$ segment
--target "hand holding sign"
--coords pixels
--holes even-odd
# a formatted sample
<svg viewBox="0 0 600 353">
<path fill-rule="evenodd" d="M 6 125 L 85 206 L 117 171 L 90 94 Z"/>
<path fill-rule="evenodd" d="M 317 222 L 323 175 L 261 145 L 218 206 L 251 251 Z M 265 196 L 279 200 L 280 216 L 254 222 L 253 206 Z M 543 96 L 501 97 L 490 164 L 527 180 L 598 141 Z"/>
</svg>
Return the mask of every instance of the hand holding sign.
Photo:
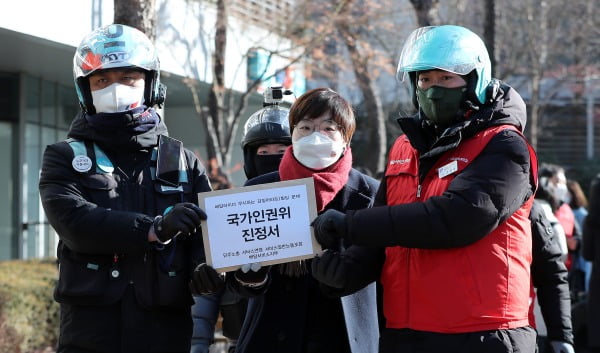
<svg viewBox="0 0 600 353">
<path fill-rule="evenodd" d="M 242 267 L 233 274 L 235 278 L 241 285 L 252 288 L 262 287 L 267 282 L 268 278 L 269 267 L 264 267 L 259 263 L 254 263 L 250 264 L 245 264 L 241 266 Z"/>
<path fill-rule="evenodd" d="M 338 239 L 343 239 L 347 234 L 346 215 L 340 211 L 329 209 L 315 219 L 311 224 L 314 228 L 315 236 L 318 242 L 325 248 L 332 248 L 336 243 Z"/>
<path fill-rule="evenodd" d="M 314 258 L 311 265 L 313 277 L 320 282 L 331 287 L 338 288 L 344 288 L 348 274 L 344 260 L 340 253 L 329 250 L 325 250 L 321 255 Z"/>
<path fill-rule="evenodd" d="M 215 293 L 221 291 L 224 287 L 225 284 L 223 279 L 220 274 L 216 272 L 216 270 L 207 264 L 203 263 L 197 266 L 194 270 L 192 274 L 192 278 L 190 282 L 190 289 L 193 295 L 205 295 Z"/>
<path fill-rule="evenodd" d="M 198 227 L 199 227 L 202 220 L 206 220 L 206 215 L 204 211 L 192 203 L 187 202 L 177 204 L 163 216 L 157 216 L 153 224 L 156 235 L 161 242 L 165 242 L 171 239 L 180 233 L 187 235 L 193 232 Z"/>
</svg>

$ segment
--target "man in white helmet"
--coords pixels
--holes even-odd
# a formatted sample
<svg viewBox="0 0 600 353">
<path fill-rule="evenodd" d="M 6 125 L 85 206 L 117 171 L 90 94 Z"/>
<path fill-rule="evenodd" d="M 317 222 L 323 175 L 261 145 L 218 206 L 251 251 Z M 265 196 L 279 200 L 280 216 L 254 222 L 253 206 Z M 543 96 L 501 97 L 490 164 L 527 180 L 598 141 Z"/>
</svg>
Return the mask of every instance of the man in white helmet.
<svg viewBox="0 0 600 353">
<path fill-rule="evenodd" d="M 197 263 L 204 262 L 200 224 L 207 216 L 197 205 L 197 193 L 211 190 L 204 167 L 192 152 L 183 148 L 181 142 L 169 137 L 166 125 L 153 107 L 164 102 L 164 86 L 160 85 L 159 62 L 154 46 L 142 32 L 124 25 L 112 24 L 93 31 L 83 39 L 74 56 L 74 77 L 77 94 L 82 111 L 73 121 L 66 140 L 47 146 L 44 156 L 39 187 L 42 203 L 49 221 L 59 236 L 58 253 L 59 277 L 54 296 L 61 306 L 60 333 L 57 352 L 172 352 L 189 353 L 192 330 L 190 307 L 193 301 L 189 287 L 191 273 Z"/>
</svg>

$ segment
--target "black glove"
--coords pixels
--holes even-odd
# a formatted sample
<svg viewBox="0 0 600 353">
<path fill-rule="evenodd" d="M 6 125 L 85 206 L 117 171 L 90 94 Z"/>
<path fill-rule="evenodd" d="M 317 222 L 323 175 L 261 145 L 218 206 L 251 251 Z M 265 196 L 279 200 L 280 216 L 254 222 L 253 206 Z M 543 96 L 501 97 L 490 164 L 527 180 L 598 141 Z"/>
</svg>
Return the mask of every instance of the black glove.
<svg viewBox="0 0 600 353">
<path fill-rule="evenodd" d="M 269 270 L 269 266 L 261 266 L 260 263 L 253 263 L 244 265 L 239 269 L 234 272 L 234 277 L 241 285 L 252 288 L 261 287 L 266 283 Z"/>
<path fill-rule="evenodd" d="M 159 240 L 163 243 L 173 238 L 179 233 L 190 234 L 198 227 L 199 227 L 202 220 L 206 220 L 207 216 L 205 212 L 193 203 L 177 203 L 166 215 L 157 217 L 156 218 L 153 225 L 156 234 Z"/>
<path fill-rule="evenodd" d="M 328 286 L 340 289 L 345 286 L 347 273 L 343 258 L 340 253 L 328 250 L 325 250 L 320 256 L 314 257 L 311 264 L 312 270 L 312 276 L 320 282 Z"/>
<path fill-rule="evenodd" d="M 191 277 L 190 285 L 190 289 L 193 295 L 203 295 L 215 293 L 220 291 L 224 288 L 225 284 L 224 280 L 218 272 L 213 268 L 205 263 L 201 263 L 194 270 Z"/>
<path fill-rule="evenodd" d="M 313 227 L 316 240 L 325 248 L 330 248 L 334 246 L 336 242 L 336 239 L 343 239 L 347 234 L 346 214 L 336 210 L 329 209 L 315 219 L 311 224 Z"/>
</svg>

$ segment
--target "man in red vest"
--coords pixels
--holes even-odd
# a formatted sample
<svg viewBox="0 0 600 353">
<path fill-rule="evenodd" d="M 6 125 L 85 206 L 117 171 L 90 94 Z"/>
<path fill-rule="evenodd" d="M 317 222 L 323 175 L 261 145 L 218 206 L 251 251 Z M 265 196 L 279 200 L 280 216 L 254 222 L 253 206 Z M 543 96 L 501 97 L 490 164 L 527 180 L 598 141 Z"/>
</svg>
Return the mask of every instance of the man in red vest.
<svg viewBox="0 0 600 353">
<path fill-rule="evenodd" d="M 348 212 L 328 211 L 313 221 L 316 239 L 326 248 L 338 237 L 371 249 L 373 257 L 355 257 L 351 247 L 342 254 L 329 249 L 313 262 L 313 275 L 338 295 L 349 293 L 378 278 L 382 291 L 382 311 L 385 327 L 381 332 L 379 352 L 535 352 L 536 333 L 528 321 L 532 241 L 529 214 L 537 181 L 537 160 L 534 152 L 523 135 L 526 119 L 525 105 L 519 94 L 506 84 L 491 78 L 491 66 L 488 53 L 480 37 L 464 27 L 448 26 L 418 28 L 407 39 L 399 61 L 398 74 L 409 78 L 417 115 L 398 119 L 404 133 L 394 143 L 377 197 L 379 207 Z"/>
</svg>

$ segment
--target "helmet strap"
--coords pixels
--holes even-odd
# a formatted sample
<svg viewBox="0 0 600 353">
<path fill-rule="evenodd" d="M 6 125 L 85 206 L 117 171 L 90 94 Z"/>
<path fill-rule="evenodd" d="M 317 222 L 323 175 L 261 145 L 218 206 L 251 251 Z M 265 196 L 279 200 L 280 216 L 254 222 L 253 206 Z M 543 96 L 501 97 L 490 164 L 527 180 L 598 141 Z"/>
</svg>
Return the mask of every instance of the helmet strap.
<svg viewBox="0 0 600 353">
<path fill-rule="evenodd" d="M 83 98 L 83 102 L 80 102 L 80 105 L 83 111 L 84 111 L 88 114 L 95 114 L 96 112 L 93 102 L 89 81 L 89 77 L 81 77 L 77 78 L 76 82 Z"/>
<path fill-rule="evenodd" d="M 473 70 L 466 75 L 462 75 L 463 79 L 467 82 L 467 88 L 463 102 L 463 109 L 468 110 L 479 110 L 480 103 L 477 95 L 476 90 L 478 80 L 478 76 L 476 70 Z"/>
<path fill-rule="evenodd" d="M 415 71 L 411 71 L 413 72 L 408 72 L 410 82 L 412 99 L 413 106 L 418 110 L 419 110 L 419 106 L 418 101 L 416 96 L 417 80 L 417 72 Z"/>
<path fill-rule="evenodd" d="M 161 107 L 165 100 L 166 90 L 166 86 L 159 81 L 159 75 L 157 71 L 147 71 L 145 76 L 145 89 L 144 96 L 145 104 L 149 107 L 153 107 L 155 104 Z"/>
</svg>

